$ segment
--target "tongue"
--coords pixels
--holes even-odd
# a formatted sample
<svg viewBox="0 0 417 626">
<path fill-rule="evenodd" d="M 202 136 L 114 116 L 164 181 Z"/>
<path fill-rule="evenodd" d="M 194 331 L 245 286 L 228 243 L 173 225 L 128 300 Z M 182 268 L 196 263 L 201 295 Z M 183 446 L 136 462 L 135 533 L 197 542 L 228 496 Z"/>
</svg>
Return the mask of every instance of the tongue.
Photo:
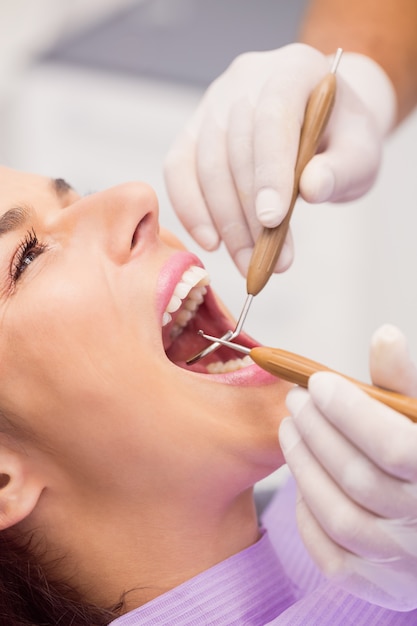
<svg viewBox="0 0 417 626">
<path fill-rule="evenodd" d="M 210 345 L 208 341 L 199 335 L 198 332 L 201 328 L 207 333 L 216 337 L 224 334 L 230 325 L 230 322 L 219 310 L 215 315 L 206 308 L 205 304 L 201 304 L 196 316 L 189 322 L 187 326 L 177 338 L 171 340 L 169 347 L 165 350 L 167 355 L 170 360 L 177 364 L 185 362 Z M 209 356 L 204 358 L 204 368 L 209 363 L 215 361 L 232 359 L 236 358 L 236 352 L 227 348 L 221 348 Z"/>
<path fill-rule="evenodd" d="M 223 335 L 228 326 L 229 321 L 220 313 L 213 317 L 203 304 L 199 309 L 196 316 L 189 322 L 178 337 L 171 339 L 171 343 L 169 347 L 166 351 L 167 356 L 174 362 L 186 361 L 211 344 L 197 333 L 201 329 L 210 334 L 217 337 Z M 216 358 L 213 360 L 219 360 L 219 354 L 216 350 Z M 204 359 L 209 362 L 214 359 Z"/>
<path fill-rule="evenodd" d="M 192 319 L 187 326 L 177 338 L 173 340 L 170 346 L 166 351 L 168 358 L 175 363 L 185 361 L 207 346 L 207 341 L 202 338 L 198 335 L 198 330 L 201 328 L 200 323 L 196 323 L 195 319 Z"/>
</svg>

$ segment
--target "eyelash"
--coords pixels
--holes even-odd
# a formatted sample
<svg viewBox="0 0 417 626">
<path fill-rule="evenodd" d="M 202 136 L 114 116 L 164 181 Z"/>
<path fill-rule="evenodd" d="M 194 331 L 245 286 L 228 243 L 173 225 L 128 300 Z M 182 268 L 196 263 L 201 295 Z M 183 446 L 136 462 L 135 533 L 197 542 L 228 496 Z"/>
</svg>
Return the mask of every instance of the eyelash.
<svg viewBox="0 0 417 626">
<path fill-rule="evenodd" d="M 45 250 L 46 245 L 40 243 L 34 230 L 32 229 L 27 232 L 24 238 L 20 243 L 13 257 L 10 272 L 12 284 L 15 285 L 23 273 L 33 260 L 39 256 Z M 30 262 L 25 261 L 31 256 Z"/>
</svg>

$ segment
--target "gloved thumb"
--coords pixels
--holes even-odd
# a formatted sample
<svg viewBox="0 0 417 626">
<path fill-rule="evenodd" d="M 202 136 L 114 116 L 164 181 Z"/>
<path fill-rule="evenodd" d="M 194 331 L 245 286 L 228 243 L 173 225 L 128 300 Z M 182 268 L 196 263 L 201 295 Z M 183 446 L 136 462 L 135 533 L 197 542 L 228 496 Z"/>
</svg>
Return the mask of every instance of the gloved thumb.
<svg viewBox="0 0 417 626">
<path fill-rule="evenodd" d="M 373 384 L 400 393 L 411 396 L 417 396 L 417 369 L 409 354 L 408 344 L 406 339 L 402 332 L 396 327 L 389 324 L 385 324 L 378 329 L 374 334 L 371 340 L 370 357 L 370 370 Z"/>
</svg>

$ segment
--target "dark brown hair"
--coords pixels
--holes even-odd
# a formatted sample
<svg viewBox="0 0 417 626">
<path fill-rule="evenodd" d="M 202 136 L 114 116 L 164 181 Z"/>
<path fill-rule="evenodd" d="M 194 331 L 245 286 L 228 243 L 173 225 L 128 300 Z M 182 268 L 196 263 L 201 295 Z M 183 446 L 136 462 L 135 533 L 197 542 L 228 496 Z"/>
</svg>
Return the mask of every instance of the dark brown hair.
<svg viewBox="0 0 417 626">
<path fill-rule="evenodd" d="M 105 626 L 121 614 L 122 601 L 116 606 L 109 609 L 104 609 L 85 603 L 69 585 L 48 579 L 44 570 L 32 553 L 30 546 L 31 539 L 22 547 L 21 542 L 17 543 L 9 531 L 2 531 L 0 535 L 0 626 Z"/>
</svg>

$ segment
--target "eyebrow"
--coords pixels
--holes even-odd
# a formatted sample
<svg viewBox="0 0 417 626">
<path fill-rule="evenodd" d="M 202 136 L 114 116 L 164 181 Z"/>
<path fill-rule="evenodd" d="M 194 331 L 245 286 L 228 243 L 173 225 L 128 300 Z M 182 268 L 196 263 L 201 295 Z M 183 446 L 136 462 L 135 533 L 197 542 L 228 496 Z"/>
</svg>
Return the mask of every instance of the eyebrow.
<svg viewBox="0 0 417 626">
<path fill-rule="evenodd" d="M 14 231 L 20 228 L 28 221 L 30 214 L 29 210 L 26 208 L 18 207 L 14 207 L 5 212 L 0 218 L 0 236 Z"/>
<path fill-rule="evenodd" d="M 4 213 L 0 218 L 0 237 L 6 234 L 14 231 L 24 226 L 31 216 L 31 212 L 28 208 L 22 207 L 13 207 Z M 55 178 L 50 180 L 54 192 L 60 199 L 68 193 L 68 192 L 73 190 L 73 187 L 67 183 L 63 178 Z"/>
<path fill-rule="evenodd" d="M 66 194 L 70 191 L 73 191 L 73 187 L 63 179 L 61 178 L 53 178 L 55 179 L 51 179 L 51 183 L 56 194 L 56 195 L 60 197 Z"/>
</svg>

